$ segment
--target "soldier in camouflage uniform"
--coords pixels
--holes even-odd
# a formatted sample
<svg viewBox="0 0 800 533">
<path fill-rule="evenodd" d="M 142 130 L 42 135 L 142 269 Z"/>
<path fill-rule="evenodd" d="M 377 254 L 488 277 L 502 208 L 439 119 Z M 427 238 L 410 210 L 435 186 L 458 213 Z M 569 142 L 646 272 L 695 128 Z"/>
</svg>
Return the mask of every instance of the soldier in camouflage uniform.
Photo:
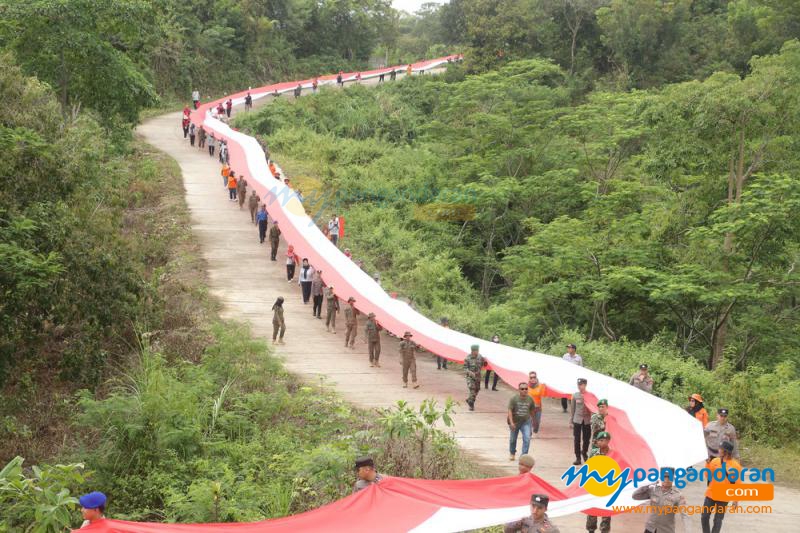
<svg viewBox="0 0 800 533">
<path fill-rule="evenodd" d="M 357 332 L 357 315 L 359 314 L 358 310 L 354 307 L 355 297 L 350 297 L 347 302 L 348 304 L 345 308 L 344 312 L 346 328 L 345 347 L 353 348 Z"/>
<path fill-rule="evenodd" d="M 382 328 L 375 319 L 375 313 L 369 313 L 367 322 L 365 328 L 365 336 L 367 337 L 370 367 L 380 367 L 379 358 L 381 349 L 380 342 L 380 332 Z"/>
<path fill-rule="evenodd" d="M 597 402 L 598 412 L 593 414 L 592 415 L 590 421 L 591 445 L 596 447 L 596 436 L 598 433 L 606 431 L 606 424 L 605 420 L 608 413 L 608 401 L 605 399 L 601 399 Z"/>
<path fill-rule="evenodd" d="M 544 494 L 535 494 L 531 496 L 531 515 L 520 520 L 510 523 L 504 525 L 504 533 L 559 533 L 559 528 L 551 523 L 546 513 L 549 502 L 549 497 Z"/>
<path fill-rule="evenodd" d="M 333 285 L 327 286 L 324 291 L 324 295 L 326 302 L 326 331 L 336 333 L 336 315 L 339 310 L 339 306 L 338 299 L 335 294 Z"/>
<path fill-rule="evenodd" d="M 481 373 L 482 368 L 486 366 L 486 361 L 479 353 L 479 345 L 476 344 L 471 346 L 471 353 L 464 359 L 464 365 L 465 375 L 469 392 L 469 396 L 466 401 L 470 408 L 470 411 L 474 411 L 474 406 L 477 395 L 480 389 Z"/>
<path fill-rule="evenodd" d="M 589 458 L 590 458 L 596 455 L 608 455 L 610 451 L 609 444 L 612 435 L 605 431 L 601 431 L 596 436 L 595 444 L 593 445 L 589 454 Z M 596 516 L 587 515 L 586 524 L 586 528 L 589 533 L 594 533 L 598 526 L 598 521 Z M 606 533 L 610 532 L 611 526 L 611 516 L 605 516 L 601 518 L 600 525 L 600 529 L 601 533 Z"/>
<path fill-rule="evenodd" d="M 408 331 L 406 331 L 403 336 L 403 341 L 399 342 L 399 347 L 401 358 L 403 384 L 403 388 L 408 388 L 408 374 L 410 369 L 412 377 L 413 388 L 418 388 L 416 372 L 416 363 L 415 352 L 419 350 L 419 348 L 415 343 L 411 341 L 412 333 Z"/>
</svg>

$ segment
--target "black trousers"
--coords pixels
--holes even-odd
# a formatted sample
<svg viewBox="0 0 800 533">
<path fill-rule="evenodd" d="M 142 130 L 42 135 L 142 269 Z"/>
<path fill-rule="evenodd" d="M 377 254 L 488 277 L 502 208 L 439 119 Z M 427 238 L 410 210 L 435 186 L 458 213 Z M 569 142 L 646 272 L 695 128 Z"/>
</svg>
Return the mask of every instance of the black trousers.
<svg viewBox="0 0 800 533">
<path fill-rule="evenodd" d="M 209 155 L 213 157 L 215 149 L 215 145 L 208 145 Z"/>
<path fill-rule="evenodd" d="M 573 423 L 574 453 L 577 460 L 581 460 L 581 455 L 586 455 L 589 449 L 591 428 L 590 424 L 582 424 Z"/>
<path fill-rule="evenodd" d="M 485 388 L 487 388 L 488 390 L 490 375 L 492 374 L 492 370 L 486 370 L 484 378 Z M 499 379 L 499 377 L 495 371 L 494 374 L 492 389 L 496 389 L 497 384 Z"/>
<path fill-rule="evenodd" d="M 313 298 L 313 307 L 312 312 L 315 317 L 321 318 L 321 312 L 323 300 L 323 295 L 314 295 Z"/>
<path fill-rule="evenodd" d="M 190 141 L 190 145 L 193 146 L 195 145 L 196 134 L 190 134 L 189 137 Z"/>
<path fill-rule="evenodd" d="M 561 404 L 562 408 L 566 413 L 568 405 L 568 400 L 565 398 L 561 398 Z"/>
<path fill-rule="evenodd" d="M 259 237 L 260 243 L 263 243 L 266 237 L 267 229 L 267 221 L 265 220 L 260 220 L 258 221 L 258 225 Z"/>
<path fill-rule="evenodd" d="M 303 300 L 304 303 L 308 303 L 308 302 L 310 298 L 312 281 L 301 281 Z"/>
<path fill-rule="evenodd" d="M 716 501 L 706 496 L 703 503 L 703 510 L 701 516 L 701 525 L 703 533 L 719 533 L 721 530 L 722 523 L 725 516 L 725 508 L 729 502 Z M 714 507 L 714 514 L 713 527 L 710 526 L 710 521 L 711 507 Z"/>
<path fill-rule="evenodd" d="M 295 271 L 296 265 L 295 263 L 290 263 L 292 264 L 287 264 L 286 268 L 287 272 L 287 280 L 290 281 L 293 279 Z"/>
</svg>

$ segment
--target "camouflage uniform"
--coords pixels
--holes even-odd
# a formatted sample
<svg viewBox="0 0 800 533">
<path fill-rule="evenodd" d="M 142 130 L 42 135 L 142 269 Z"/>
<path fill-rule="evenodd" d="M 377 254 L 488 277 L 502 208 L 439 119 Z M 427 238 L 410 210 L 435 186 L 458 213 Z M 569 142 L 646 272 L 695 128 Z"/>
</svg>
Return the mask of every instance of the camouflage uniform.
<svg viewBox="0 0 800 533">
<path fill-rule="evenodd" d="M 595 441 L 597 433 L 602 431 L 606 431 L 605 417 L 599 413 L 595 413 L 591 415 L 590 424 L 591 440 L 591 444 L 592 448 L 596 447 L 596 443 Z"/>
<path fill-rule="evenodd" d="M 380 342 L 380 334 L 381 326 L 375 321 L 374 317 L 368 319 L 365 328 L 365 336 L 367 337 L 368 345 L 369 359 L 370 363 L 376 366 L 379 366 L 379 358 L 381 349 Z"/>
<path fill-rule="evenodd" d="M 269 231 L 269 238 L 271 246 L 271 260 L 275 261 L 277 254 L 281 232 L 278 226 L 274 222 Z"/>
<path fill-rule="evenodd" d="M 551 523 L 546 514 L 545 514 L 542 520 L 535 520 L 531 515 L 520 520 L 510 523 L 504 524 L 504 533 L 559 533 L 560 531 L 558 527 Z"/>
<path fill-rule="evenodd" d="M 469 395 L 466 401 L 470 408 L 470 410 L 474 410 L 474 403 L 480 389 L 481 373 L 481 369 L 486 365 L 486 361 L 480 354 L 476 355 L 470 353 L 464 360 L 464 365 L 465 375 L 469 392 Z"/>
<path fill-rule="evenodd" d="M 407 386 L 408 380 L 409 369 L 412 377 L 412 382 L 416 388 L 417 379 L 416 370 L 416 363 L 415 352 L 418 351 L 418 346 L 410 340 L 405 339 L 399 343 L 399 348 L 401 357 L 403 384 L 404 382 L 404 387 Z"/>
<path fill-rule="evenodd" d="M 260 200 L 260 199 L 254 189 L 248 198 L 248 205 L 251 217 L 251 222 L 256 223 L 256 214 Z"/>
<path fill-rule="evenodd" d="M 594 533 L 598 526 L 598 516 L 587 515 L 586 524 L 586 530 L 590 533 Z M 608 533 L 611 529 L 611 516 L 603 516 L 600 521 L 600 529 L 601 533 Z M 590 458 L 596 455 L 607 455 L 601 451 L 599 447 L 593 445 L 589 453 L 589 458 Z"/>
<path fill-rule="evenodd" d="M 332 328 L 335 334 L 335 328 L 336 314 L 339 309 L 338 301 L 331 287 L 325 287 L 324 294 L 326 302 L 326 328 Z"/>
<path fill-rule="evenodd" d="M 346 328 L 345 346 L 353 347 L 357 333 L 357 319 L 358 311 L 353 306 L 348 304 L 345 308 L 344 312 Z"/>
</svg>

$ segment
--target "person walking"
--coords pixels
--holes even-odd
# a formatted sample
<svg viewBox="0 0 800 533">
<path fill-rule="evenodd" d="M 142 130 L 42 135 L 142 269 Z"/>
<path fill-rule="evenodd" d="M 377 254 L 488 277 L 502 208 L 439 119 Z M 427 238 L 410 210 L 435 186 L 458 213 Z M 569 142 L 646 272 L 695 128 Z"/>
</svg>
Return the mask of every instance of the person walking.
<svg viewBox="0 0 800 533">
<path fill-rule="evenodd" d="M 487 366 L 484 377 L 484 388 L 488 390 L 489 380 L 493 370 L 491 364 L 487 364 Z M 497 391 L 497 385 L 499 378 L 495 370 L 491 391 Z M 500 343 L 500 338 L 498 334 L 496 334 L 491 338 L 491 342 L 498 344 Z"/>
<path fill-rule="evenodd" d="M 378 79 L 379 83 L 380 83 L 384 82 L 385 76 L 385 72 L 381 72 L 379 75 Z"/>
<path fill-rule="evenodd" d="M 605 399 L 600 399 L 597 403 L 598 412 L 591 415 L 590 422 L 591 445 L 594 446 L 598 434 L 606 430 L 606 418 L 608 414 L 608 401 Z"/>
<path fill-rule="evenodd" d="M 509 460 L 513 462 L 516 458 L 517 443 L 519 434 L 522 433 L 522 454 L 528 454 L 530 445 L 531 435 L 531 418 L 534 412 L 535 404 L 533 400 L 528 393 L 528 385 L 525 381 L 518 384 L 518 393 L 511 397 L 508 404 L 507 421 L 510 433 L 509 446 Z"/>
<path fill-rule="evenodd" d="M 686 500 L 679 490 L 673 485 L 674 475 L 674 468 L 661 468 L 661 483 L 642 486 L 635 490 L 632 495 L 633 500 L 649 500 L 649 505 L 644 508 L 650 510 L 644 530 L 649 533 L 675 533 L 675 513 L 662 513 L 657 511 L 665 509 L 675 509 L 680 514 L 684 533 L 689 533 L 691 529 L 691 523 L 686 511 L 687 505 Z"/>
<path fill-rule="evenodd" d="M 198 148 L 202 150 L 205 147 L 207 136 L 205 129 L 201 126 L 198 130 Z"/>
<path fill-rule="evenodd" d="M 399 348 L 401 359 L 402 370 L 403 388 L 408 388 L 408 373 L 411 372 L 412 381 L 412 385 L 414 389 L 420 388 L 417 382 L 416 363 L 416 353 L 419 349 L 418 345 L 411 341 L 412 334 L 410 331 L 406 331 L 403 336 L 403 340 L 399 343 Z"/>
<path fill-rule="evenodd" d="M 436 356 L 437 364 L 437 370 L 441 369 L 446 370 L 447 368 L 447 359 L 440 356 Z M 443 316 L 440 320 L 440 325 L 445 328 L 449 330 L 449 319 Z"/>
<path fill-rule="evenodd" d="M 266 237 L 268 221 L 268 215 L 265 204 L 262 204 L 259 209 L 258 213 L 254 217 L 256 222 L 258 226 L 259 240 L 260 244 L 263 244 Z M 254 192 L 250 199 L 252 203 Z M 251 208 L 251 215 L 252 213 L 252 206 Z"/>
<path fill-rule="evenodd" d="M 319 78 L 315 77 L 312 82 L 312 92 L 315 93 L 317 92 L 318 88 L 318 79 Z"/>
<path fill-rule="evenodd" d="M 276 220 L 270 228 L 269 233 L 269 238 L 271 249 L 271 256 L 270 254 L 271 261 L 276 261 L 276 259 L 279 243 L 281 232 L 278 226 L 278 221 Z"/>
<path fill-rule="evenodd" d="M 229 200 L 235 202 L 237 198 L 237 187 L 238 183 L 235 176 L 235 172 L 231 170 L 229 174 L 227 187 L 229 192 Z"/>
<path fill-rule="evenodd" d="M 214 132 L 211 132 L 210 136 L 209 137 L 207 146 L 208 148 L 209 156 L 213 157 L 215 152 L 216 140 Z"/>
<path fill-rule="evenodd" d="M 567 344 L 567 352 L 563 355 L 562 359 L 576 365 L 583 367 L 584 365 L 582 357 L 576 353 L 576 348 L 575 344 Z M 561 406 L 565 414 L 567 412 L 568 402 L 567 398 L 561 398 Z"/>
<path fill-rule="evenodd" d="M 480 390 L 481 371 L 486 365 L 486 361 L 479 352 L 479 345 L 473 344 L 470 353 L 464 360 L 463 365 L 469 393 L 466 403 L 469 405 L 470 411 L 474 411 L 474 407 L 477 396 Z"/>
<path fill-rule="evenodd" d="M 296 268 L 300 262 L 299 256 L 294 252 L 294 245 L 288 245 L 286 253 L 286 262 L 287 282 L 291 283 L 294 278 Z"/>
<path fill-rule="evenodd" d="M 311 293 L 311 286 L 313 281 L 314 269 L 309 263 L 308 258 L 303 258 L 302 261 L 299 272 L 298 283 L 301 287 L 302 291 L 303 304 L 307 304 L 309 302 Z"/>
<path fill-rule="evenodd" d="M 183 132 L 183 137 L 185 140 L 188 136 L 190 123 L 190 119 L 186 116 L 185 115 L 182 119 L 181 123 Z"/>
<path fill-rule="evenodd" d="M 233 103 L 231 98 L 228 98 L 225 104 L 226 112 L 227 117 L 230 118 L 232 110 Z"/>
<path fill-rule="evenodd" d="M 323 300 L 323 282 L 321 276 L 322 270 L 318 270 L 314 272 L 311 287 L 311 294 L 313 301 L 312 313 L 317 319 L 321 319 L 322 306 Z"/>
<path fill-rule="evenodd" d="M 583 378 L 577 379 L 578 391 L 573 393 L 570 405 L 570 426 L 573 431 L 575 461 L 572 465 L 579 465 L 588 458 L 587 455 L 589 449 L 591 425 L 591 414 L 585 403 L 583 396 L 586 390 L 587 380 Z"/>
<path fill-rule="evenodd" d="M 607 456 L 611 451 L 609 445 L 611 438 L 611 434 L 604 431 L 597 434 L 596 445 L 592 447 L 589 457 L 592 457 L 598 455 L 603 455 Z M 588 533 L 594 533 L 598 526 L 597 516 L 587 515 L 586 522 L 586 529 Z M 600 521 L 600 529 L 601 533 L 608 533 L 611 529 L 611 516 L 603 516 Z"/>
<path fill-rule="evenodd" d="M 194 123 L 190 123 L 189 128 L 189 134 L 190 146 L 193 147 L 195 146 L 196 132 L 196 127 Z"/>
<path fill-rule="evenodd" d="M 406 74 L 408 77 L 412 76 L 413 70 L 413 68 L 411 64 L 407 65 Z"/>
<path fill-rule="evenodd" d="M 546 384 L 539 382 L 536 371 L 529 372 L 528 391 L 529 396 L 533 399 L 535 406 L 532 421 L 532 430 L 535 435 L 539 432 L 542 413 L 542 398 L 546 395 L 547 389 Z"/>
<path fill-rule="evenodd" d="M 718 481 L 713 474 L 721 468 L 726 474 L 735 469 L 737 481 L 741 476 L 742 466 L 733 456 L 735 445 L 729 441 L 722 441 L 717 452 L 717 456 L 708 463 L 709 476 L 710 482 L 705 493 L 701 516 L 702 533 L 719 533 L 729 504 L 729 500 L 716 500 L 712 498 L 714 494 L 714 487 L 722 483 L 729 483 L 729 475 L 723 477 L 724 481 Z M 710 516 L 713 510 L 714 514 L 713 528 L 710 524 Z M 738 508 L 738 502 L 732 501 L 732 509 Z"/>
<path fill-rule="evenodd" d="M 260 200 L 260 198 L 254 189 L 253 189 L 248 199 L 248 206 L 251 218 L 251 223 L 257 224 L 256 215 L 258 211 Z M 263 232 L 259 226 L 260 242 L 262 243 L 264 242 L 266 233 L 266 216 Z"/>
<path fill-rule="evenodd" d="M 332 243 L 336 246 L 338 246 L 339 230 L 339 220 L 336 214 L 333 214 L 331 218 L 328 223 L 329 236 Z"/>
<path fill-rule="evenodd" d="M 300 97 L 302 92 L 302 85 L 300 84 L 298 84 L 294 90 L 294 98 L 296 99 Z"/>
<path fill-rule="evenodd" d="M 337 83 L 338 86 L 343 87 L 344 83 L 343 78 L 343 71 L 340 71 L 338 74 L 336 79 Z"/>
<path fill-rule="evenodd" d="M 359 313 L 357 309 L 354 307 L 355 299 L 356 298 L 350 297 L 347 302 L 344 313 L 346 326 L 345 347 L 349 346 L 350 348 L 354 348 L 354 344 L 357 333 L 357 317 Z"/>
<path fill-rule="evenodd" d="M 273 313 L 273 333 L 272 340 L 273 344 L 284 344 L 283 339 L 286 328 L 284 318 L 283 306 L 284 298 L 280 295 L 272 307 Z"/>
<path fill-rule="evenodd" d="M 243 209 L 243 206 L 246 199 L 247 183 L 246 179 L 242 175 L 237 183 L 237 197 L 240 209 Z"/>
<path fill-rule="evenodd" d="M 545 494 L 533 494 L 531 497 L 531 515 L 515 522 L 508 523 L 504 525 L 503 533 L 560 533 L 560 529 L 551 522 L 546 513 L 549 502 L 549 497 Z"/>
<path fill-rule="evenodd" d="M 245 111 L 248 112 L 252 109 L 252 104 L 253 100 L 251 95 L 249 91 L 245 97 Z"/>
<path fill-rule="evenodd" d="M 326 303 L 326 330 L 335 334 L 336 332 L 336 315 L 339 311 L 339 304 L 338 299 L 335 294 L 333 285 L 327 286 L 324 291 L 324 295 Z"/>
<path fill-rule="evenodd" d="M 686 410 L 691 415 L 701 422 L 704 429 L 708 426 L 709 422 L 708 413 L 704 406 L 703 398 L 700 394 L 696 393 L 689 396 L 689 405 Z"/>
<path fill-rule="evenodd" d="M 639 372 L 635 373 L 629 380 L 629 384 L 639 389 L 652 394 L 652 391 L 654 381 L 649 374 L 649 366 L 643 363 L 639 365 Z"/>
<path fill-rule="evenodd" d="M 395 69 L 393 68 L 390 72 L 390 81 L 395 81 L 397 73 Z"/>
<path fill-rule="evenodd" d="M 195 110 L 198 109 L 200 98 L 200 94 L 198 90 L 194 89 L 192 92 L 192 97 L 193 105 Z"/>
<path fill-rule="evenodd" d="M 229 178 L 231 171 L 230 167 L 226 164 L 223 163 L 222 166 L 220 173 L 222 177 L 223 185 L 223 187 L 227 188 L 228 184 Z"/>
<path fill-rule="evenodd" d="M 735 427 L 728 422 L 728 409 L 724 408 L 720 408 L 717 412 L 717 419 L 707 425 L 704 429 L 704 433 L 709 455 L 709 461 L 718 456 L 718 452 L 722 442 L 730 442 L 734 447 L 731 451 L 732 457 L 738 459 L 739 455 L 737 433 Z"/>
<path fill-rule="evenodd" d="M 365 327 L 365 335 L 367 339 L 370 365 L 372 367 L 380 367 L 379 360 L 381 350 L 380 339 L 380 331 L 383 329 L 376 320 L 376 315 L 371 312 L 367 316 L 367 321 Z"/>
</svg>

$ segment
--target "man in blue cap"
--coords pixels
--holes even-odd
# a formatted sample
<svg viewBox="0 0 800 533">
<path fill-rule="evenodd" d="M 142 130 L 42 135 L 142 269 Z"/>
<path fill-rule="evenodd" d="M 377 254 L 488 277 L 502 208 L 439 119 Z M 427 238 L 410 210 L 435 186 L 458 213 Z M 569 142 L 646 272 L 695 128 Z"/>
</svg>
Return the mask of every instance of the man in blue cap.
<svg viewBox="0 0 800 533">
<path fill-rule="evenodd" d="M 87 527 L 89 525 L 105 518 L 104 514 L 107 498 L 102 492 L 95 491 L 80 497 L 79 502 L 81 506 L 81 511 L 84 521 L 81 526 L 81 528 Z"/>
</svg>

